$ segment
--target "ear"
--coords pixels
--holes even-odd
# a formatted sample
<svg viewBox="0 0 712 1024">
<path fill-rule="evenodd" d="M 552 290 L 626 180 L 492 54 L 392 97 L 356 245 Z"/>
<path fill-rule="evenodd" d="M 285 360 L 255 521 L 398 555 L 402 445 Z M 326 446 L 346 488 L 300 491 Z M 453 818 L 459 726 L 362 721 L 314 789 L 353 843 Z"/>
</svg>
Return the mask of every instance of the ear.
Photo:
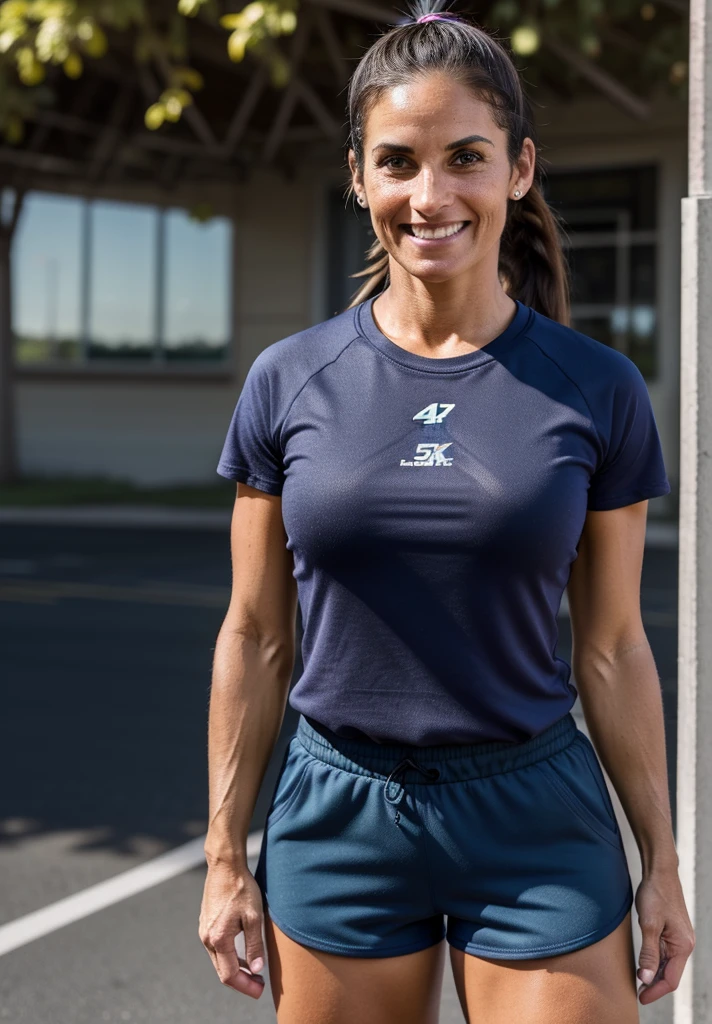
<svg viewBox="0 0 712 1024">
<path fill-rule="evenodd" d="M 354 151 L 351 147 L 348 152 L 348 163 L 352 178 L 352 183 L 354 191 L 363 190 L 363 183 L 362 176 L 359 171 Z"/>
<path fill-rule="evenodd" d="M 512 172 L 510 186 L 519 188 L 522 193 L 522 197 L 531 187 L 533 182 L 536 166 L 536 149 L 534 143 L 531 138 L 526 137 L 523 142 L 521 152 Z"/>
</svg>

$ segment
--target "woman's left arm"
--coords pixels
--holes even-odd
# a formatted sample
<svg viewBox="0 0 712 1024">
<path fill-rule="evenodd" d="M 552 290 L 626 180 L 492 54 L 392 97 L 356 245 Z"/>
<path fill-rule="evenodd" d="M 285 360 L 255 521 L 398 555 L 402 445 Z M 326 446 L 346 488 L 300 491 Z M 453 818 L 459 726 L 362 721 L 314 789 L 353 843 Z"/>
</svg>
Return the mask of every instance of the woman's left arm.
<svg viewBox="0 0 712 1024">
<path fill-rule="evenodd" d="M 640 851 L 643 878 L 634 898 L 643 940 L 639 959 L 640 1003 L 647 1004 L 676 989 L 695 940 L 680 883 L 669 796 L 662 697 L 658 673 L 642 621 L 640 591 L 648 501 L 606 511 L 588 511 L 567 589 L 573 640 L 572 667 L 590 737 L 618 795 Z"/>
</svg>

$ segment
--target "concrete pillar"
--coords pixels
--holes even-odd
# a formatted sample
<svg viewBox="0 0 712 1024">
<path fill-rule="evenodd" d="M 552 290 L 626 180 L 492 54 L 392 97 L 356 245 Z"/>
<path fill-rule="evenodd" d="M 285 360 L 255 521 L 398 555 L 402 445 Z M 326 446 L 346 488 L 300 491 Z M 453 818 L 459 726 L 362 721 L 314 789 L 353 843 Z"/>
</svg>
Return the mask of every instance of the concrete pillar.
<svg viewBox="0 0 712 1024">
<path fill-rule="evenodd" d="M 682 200 L 681 420 L 680 494 L 677 829 L 676 834 L 682 884 L 696 936 L 696 947 L 674 996 L 674 1024 L 712 1024 L 712 0 L 690 0 L 689 125 L 689 195 Z"/>
</svg>

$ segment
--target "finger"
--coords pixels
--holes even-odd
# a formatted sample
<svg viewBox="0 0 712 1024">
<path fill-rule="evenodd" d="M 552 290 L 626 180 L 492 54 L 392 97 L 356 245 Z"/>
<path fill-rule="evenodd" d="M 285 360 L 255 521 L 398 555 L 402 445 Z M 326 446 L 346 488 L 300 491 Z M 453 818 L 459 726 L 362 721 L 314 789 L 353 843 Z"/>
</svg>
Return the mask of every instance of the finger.
<svg viewBox="0 0 712 1024">
<path fill-rule="evenodd" d="M 639 967 L 637 973 L 638 978 L 646 985 L 651 985 L 660 967 L 661 955 L 661 934 L 664 926 L 655 922 L 641 922 L 642 943 L 639 955 Z"/>
<path fill-rule="evenodd" d="M 227 944 L 215 947 L 216 969 L 221 982 L 237 991 L 258 998 L 264 989 L 264 979 L 250 973 L 242 968 L 232 939 L 232 948 Z M 246 967 L 245 960 L 241 964 Z"/>
<path fill-rule="evenodd" d="M 238 955 L 238 960 L 240 968 L 247 972 L 252 977 L 259 981 L 263 984 L 265 980 L 262 974 L 251 970 L 247 961 Z"/>
<path fill-rule="evenodd" d="M 641 1004 L 645 1005 L 673 992 L 678 986 L 688 957 L 683 954 L 676 954 L 661 963 L 661 969 L 656 976 L 655 980 L 649 985 L 642 985 L 639 994 Z"/>
<path fill-rule="evenodd" d="M 265 956 L 262 935 L 262 917 L 258 912 L 251 911 L 243 913 L 242 919 L 245 947 L 245 957 L 250 970 L 254 973 L 259 973 L 264 966 Z"/>
</svg>

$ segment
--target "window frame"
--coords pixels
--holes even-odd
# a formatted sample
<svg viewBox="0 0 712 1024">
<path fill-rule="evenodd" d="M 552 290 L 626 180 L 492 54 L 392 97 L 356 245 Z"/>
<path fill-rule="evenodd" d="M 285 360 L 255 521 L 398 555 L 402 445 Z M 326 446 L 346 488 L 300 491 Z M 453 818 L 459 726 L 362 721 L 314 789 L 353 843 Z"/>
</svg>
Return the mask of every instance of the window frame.
<svg viewBox="0 0 712 1024">
<path fill-rule="evenodd" d="M 185 203 L 100 194 L 95 195 L 32 186 L 25 198 L 35 194 L 76 199 L 81 205 L 79 268 L 80 289 L 79 302 L 79 332 L 80 358 L 73 360 L 46 359 L 33 362 L 18 361 L 14 341 L 16 337 L 13 323 L 13 368 L 16 376 L 34 379 L 82 379 L 107 378 L 116 380 L 146 377 L 150 379 L 170 378 L 220 381 L 233 378 L 236 372 L 236 293 L 237 241 L 234 217 L 221 210 L 214 215 L 230 223 L 227 276 L 228 281 L 227 312 L 229 330 L 222 359 L 189 359 L 183 362 L 166 358 L 164 344 L 166 285 L 166 244 L 167 216 L 173 209 L 187 214 L 189 208 Z M 89 359 L 86 354 L 91 340 L 89 331 L 91 264 L 91 209 L 97 201 L 146 207 L 157 211 L 156 228 L 156 263 L 153 288 L 154 304 L 153 314 L 154 336 L 151 356 L 136 359 L 126 356 L 113 358 Z M 11 273 L 16 273 L 14 259 L 11 255 Z"/>
</svg>

